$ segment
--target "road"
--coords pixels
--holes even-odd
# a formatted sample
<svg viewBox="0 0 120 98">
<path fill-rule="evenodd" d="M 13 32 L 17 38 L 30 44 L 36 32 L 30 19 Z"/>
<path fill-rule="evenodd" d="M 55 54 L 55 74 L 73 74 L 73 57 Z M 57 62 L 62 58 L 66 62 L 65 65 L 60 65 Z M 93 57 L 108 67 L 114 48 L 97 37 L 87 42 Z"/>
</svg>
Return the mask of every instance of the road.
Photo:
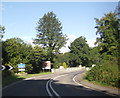
<svg viewBox="0 0 120 98">
<path fill-rule="evenodd" d="M 103 92 L 96 91 L 77 84 L 76 82 L 75 84 L 74 78 L 76 75 L 84 72 L 84 70 L 80 70 L 82 71 L 70 72 L 71 73 L 56 74 L 52 74 L 39 76 L 31 78 L 15 83 L 14 84 L 7 87 L 3 89 L 2 94 L 3 98 L 5 97 L 3 96 L 33 96 L 33 97 L 37 96 L 41 97 L 46 96 L 50 97 L 54 96 L 54 97 L 58 96 L 56 97 L 71 96 L 75 96 L 73 97 L 78 96 L 107 96 L 107 97 L 111 95 L 106 94 Z"/>
</svg>

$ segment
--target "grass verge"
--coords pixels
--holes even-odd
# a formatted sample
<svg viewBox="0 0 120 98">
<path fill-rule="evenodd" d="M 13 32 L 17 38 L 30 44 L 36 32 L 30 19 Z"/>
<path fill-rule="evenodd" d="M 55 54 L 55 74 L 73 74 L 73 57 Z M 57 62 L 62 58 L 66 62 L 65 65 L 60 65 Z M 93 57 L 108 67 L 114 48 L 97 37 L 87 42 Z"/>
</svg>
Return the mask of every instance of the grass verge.
<svg viewBox="0 0 120 98">
<path fill-rule="evenodd" d="M 50 74 L 52 72 L 40 72 L 42 73 L 32 74 L 19 74 L 21 75 L 13 74 L 6 77 L 2 77 L 2 87 L 4 87 L 10 84 L 24 79 L 37 76 L 45 74 Z"/>
</svg>

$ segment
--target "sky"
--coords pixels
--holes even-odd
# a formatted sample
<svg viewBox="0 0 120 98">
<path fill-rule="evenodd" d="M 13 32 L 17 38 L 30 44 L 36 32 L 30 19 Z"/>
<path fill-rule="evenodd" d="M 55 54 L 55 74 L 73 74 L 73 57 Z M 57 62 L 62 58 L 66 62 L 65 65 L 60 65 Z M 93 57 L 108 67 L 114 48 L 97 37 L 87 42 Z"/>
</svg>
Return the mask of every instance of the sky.
<svg viewBox="0 0 120 98">
<path fill-rule="evenodd" d="M 72 42 L 77 38 L 81 36 L 84 36 L 86 39 L 90 47 L 94 47 L 94 43 L 98 35 L 96 35 L 96 29 L 94 28 L 96 25 L 94 18 L 99 18 L 99 19 L 103 17 L 105 13 L 109 13 L 111 11 L 113 12 L 118 4 L 118 2 L 2 2 L 1 6 L 2 10 L 2 26 L 6 26 L 4 27 L 6 28 L 3 40 L 5 40 L 11 38 L 18 37 L 22 39 L 27 43 L 31 43 L 33 46 L 32 41 L 36 38 L 37 30 L 36 32 L 37 22 L 38 22 L 40 18 L 42 18 L 44 14 L 53 11 L 56 15 L 57 17 L 62 24 L 63 28 L 63 34 L 65 34 L 67 35 L 69 39 L 67 42 L 66 47 L 61 48 L 60 52 L 64 53 L 69 51 L 68 47 L 70 44 Z"/>
</svg>

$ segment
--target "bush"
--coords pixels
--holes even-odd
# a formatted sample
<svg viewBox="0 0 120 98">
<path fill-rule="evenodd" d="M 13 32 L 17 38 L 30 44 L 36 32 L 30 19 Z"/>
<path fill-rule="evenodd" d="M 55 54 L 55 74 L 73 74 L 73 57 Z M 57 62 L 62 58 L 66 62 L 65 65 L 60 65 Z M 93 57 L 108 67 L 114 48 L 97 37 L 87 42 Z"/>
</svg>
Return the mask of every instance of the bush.
<svg viewBox="0 0 120 98">
<path fill-rule="evenodd" d="M 18 73 L 18 64 L 14 66 L 13 65 L 13 70 L 11 70 L 15 73 Z"/>
<path fill-rule="evenodd" d="M 6 77 L 12 75 L 12 72 L 9 70 L 3 70 L 2 73 L 2 77 Z"/>
<path fill-rule="evenodd" d="M 67 68 L 67 66 L 65 62 L 63 64 L 64 69 L 65 68 Z"/>
<path fill-rule="evenodd" d="M 120 77 L 118 76 L 119 72 L 118 69 L 118 65 L 116 61 L 112 60 L 113 61 L 106 60 L 102 60 L 101 63 L 101 65 L 98 65 L 93 68 L 89 71 L 88 72 L 85 78 L 86 79 L 90 81 L 95 81 L 106 85 L 110 85 L 115 87 L 120 88 L 120 84 L 119 86 L 118 83 Z"/>
<path fill-rule="evenodd" d="M 33 69 L 33 68 L 32 64 L 28 64 L 30 65 L 26 64 L 25 68 L 25 72 L 29 73 L 27 74 L 32 73 Z"/>
</svg>

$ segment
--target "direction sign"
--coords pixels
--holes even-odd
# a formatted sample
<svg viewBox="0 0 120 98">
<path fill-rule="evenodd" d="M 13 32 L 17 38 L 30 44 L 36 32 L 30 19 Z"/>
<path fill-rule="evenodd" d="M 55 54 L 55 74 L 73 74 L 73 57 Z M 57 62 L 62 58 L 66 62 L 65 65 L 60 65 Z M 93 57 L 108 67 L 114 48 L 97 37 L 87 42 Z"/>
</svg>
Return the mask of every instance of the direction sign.
<svg viewBox="0 0 120 98">
<path fill-rule="evenodd" d="M 18 64 L 18 68 L 25 68 L 25 64 L 24 64 L 20 63 L 22 64 Z"/>
<path fill-rule="evenodd" d="M 4 65 L 0 65 L 2 66 L 2 70 L 6 69 L 5 68 L 5 66 Z"/>
<path fill-rule="evenodd" d="M 25 64 L 20 63 L 19 65 L 18 63 L 18 71 L 25 71 Z"/>
<path fill-rule="evenodd" d="M 13 67 L 9 65 L 9 66 L 0 65 L 2 66 L 2 70 L 12 70 L 13 68 Z"/>
<path fill-rule="evenodd" d="M 9 65 L 9 70 L 12 70 L 13 68 L 13 67 Z"/>
</svg>

